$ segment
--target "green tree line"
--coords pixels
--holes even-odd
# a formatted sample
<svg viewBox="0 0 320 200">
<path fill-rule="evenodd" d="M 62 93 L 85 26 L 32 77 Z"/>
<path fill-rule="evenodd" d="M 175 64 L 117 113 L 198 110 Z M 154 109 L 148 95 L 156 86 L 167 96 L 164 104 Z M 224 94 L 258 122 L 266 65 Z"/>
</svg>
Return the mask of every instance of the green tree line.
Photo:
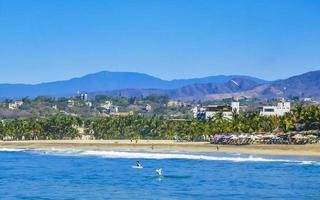
<svg viewBox="0 0 320 200">
<path fill-rule="evenodd" d="M 214 118 L 207 120 L 199 120 L 195 119 L 189 120 L 174 120 L 164 116 L 156 116 L 148 117 L 136 115 L 128 116 L 118 116 L 90 119 L 83 120 L 77 117 L 59 114 L 54 116 L 43 118 L 16 120 L 9 120 L 1 121 L 0 126 L 0 139 L 9 138 L 20 140 L 21 139 L 70 139 L 80 137 L 79 127 L 83 127 L 86 134 L 92 134 L 97 139 L 171 139 L 176 136 L 180 138 L 191 140 L 198 140 L 204 135 L 211 135 L 217 133 L 247 133 L 251 134 L 260 133 L 278 132 L 289 133 L 293 131 L 307 131 L 314 130 L 316 133 L 320 128 L 320 106 L 297 106 L 292 112 L 288 113 L 284 116 L 260 116 L 258 112 L 252 113 L 242 113 L 238 114 L 234 112 L 231 120 L 225 119 L 221 113 L 217 113 Z"/>
</svg>

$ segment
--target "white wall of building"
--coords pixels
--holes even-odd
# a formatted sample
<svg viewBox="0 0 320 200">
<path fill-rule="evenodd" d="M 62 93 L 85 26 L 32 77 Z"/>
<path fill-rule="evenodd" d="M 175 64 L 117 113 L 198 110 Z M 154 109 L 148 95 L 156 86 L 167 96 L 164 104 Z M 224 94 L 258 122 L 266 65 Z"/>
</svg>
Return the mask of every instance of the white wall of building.
<svg viewBox="0 0 320 200">
<path fill-rule="evenodd" d="M 290 102 L 279 102 L 277 106 L 263 106 L 262 111 L 261 110 L 260 115 L 265 116 L 282 116 L 291 111 L 291 106 Z"/>
<path fill-rule="evenodd" d="M 206 119 L 214 118 L 215 116 L 219 111 L 207 111 L 206 108 L 202 107 L 196 107 L 192 109 L 195 118 L 199 116 L 197 115 L 200 113 L 204 113 Z M 240 103 L 238 102 L 232 102 L 231 105 L 231 111 L 224 111 L 222 112 L 223 116 L 223 118 L 228 119 L 232 119 L 232 113 L 234 109 L 238 114 L 240 111 Z"/>
<path fill-rule="evenodd" d="M 10 103 L 8 104 L 8 108 L 12 110 L 18 109 L 19 108 L 23 105 L 23 101 L 16 101 L 12 103 Z"/>
</svg>

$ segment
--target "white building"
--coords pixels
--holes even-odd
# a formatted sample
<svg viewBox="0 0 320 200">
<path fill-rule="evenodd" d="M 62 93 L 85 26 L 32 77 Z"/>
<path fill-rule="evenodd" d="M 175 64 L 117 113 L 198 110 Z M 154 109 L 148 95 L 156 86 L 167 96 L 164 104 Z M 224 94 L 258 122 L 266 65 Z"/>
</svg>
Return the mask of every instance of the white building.
<svg viewBox="0 0 320 200">
<path fill-rule="evenodd" d="M 118 106 L 114 106 L 114 107 L 113 109 L 114 113 L 118 113 L 119 111 L 119 107 Z"/>
<path fill-rule="evenodd" d="M 312 98 L 304 98 L 303 101 L 306 102 L 312 102 Z"/>
<path fill-rule="evenodd" d="M 72 108 L 75 104 L 74 100 L 70 99 L 67 101 L 67 106 L 71 108 L 71 106 Z"/>
<path fill-rule="evenodd" d="M 105 101 L 105 102 L 100 104 L 100 107 L 105 109 L 110 110 L 111 109 L 113 105 L 111 101 Z"/>
<path fill-rule="evenodd" d="M 197 106 L 193 108 L 192 107 L 192 111 L 194 118 L 197 118 L 198 113 L 200 110 L 201 109 Z"/>
<path fill-rule="evenodd" d="M 80 93 L 79 98 L 80 96 L 80 100 L 87 101 L 88 99 L 88 94 L 86 93 Z"/>
<path fill-rule="evenodd" d="M 86 106 L 91 107 L 93 106 L 92 102 L 88 101 L 86 101 L 85 104 Z"/>
<path fill-rule="evenodd" d="M 148 103 L 145 107 L 145 109 L 147 112 L 151 112 L 152 110 L 152 106 L 149 104 Z"/>
<path fill-rule="evenodd" d="M 265 116 L 282 116 L 286 113 L 290 112 L 291 108 L 291 106 L 290 102 L 286 102 L 282 101 L 283 102 L 279 102 L 277 106 L 263 106 L 262 111 L 261 110 L 260 115 Z"/>
<path fill-rule="evenodd" d="M 239 102 L 233 102 L 232 101 L 231 106 L 212 105 L 211 105 L 203 107 L 196 107 L 193 109 L 194 117 L 196 118 L 200 118 L 207 119 L 214 118 L 216 114 L 220 112 L 222 113 L 224 118 L 227 119 L 232 119 L 232 115 L 233 111 L 236 111 L 236 113 L 239 113 L 240 109 L 240 105 Z"/>
<path fill-rule="evenodd" d="M 23 105 L 23 101 L 14 101 L 13 103 L 9 103 L 8 106 L 9 109 L 13 110 L 18 109 Z"/>
<path fill-rule="evenodd" d="M 185 103 L 181 101 L 171 100 L 169 100 L 167 104 L 168 107 L 181 107 L 185 106 Z"/>
<path fill-rule="evenodd" d="M 119 111 L 119 107 L 115 105 L 112 105 L 114 104 L 110 101 L 106 101 L 103 103 L 101 103 L 99 108 L 101 112 L 110 114 L 113 113 L 118 113 Z"/>
</svg>

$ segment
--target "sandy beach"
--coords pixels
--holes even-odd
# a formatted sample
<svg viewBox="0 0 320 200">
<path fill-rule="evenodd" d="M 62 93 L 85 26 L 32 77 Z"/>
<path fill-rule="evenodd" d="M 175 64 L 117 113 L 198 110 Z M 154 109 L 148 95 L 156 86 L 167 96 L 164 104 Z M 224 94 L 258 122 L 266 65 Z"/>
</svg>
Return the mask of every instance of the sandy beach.
<svg viewBox="0 0 320 200">
<path fill-rule="evenodd" d="M 214 145 L 207 142 L 177 142 L 170 140 L 139 140 L 136 144 L 136 141 L 124 140 L 48 140 L 42 141 L 0 141 L 0 148 L 13 149 L 38 149 L 61 148 L 86 149 L 99 150 L 132 150 L 155 151 L 176 151 L 199 152 L 219 152 L 232 153 L 253 154 L 276 155 L 305 156 L 320 156 L 320 144 L 304 145 L 243 145 L 239 146 L 235 145 Z"/>
</svg>

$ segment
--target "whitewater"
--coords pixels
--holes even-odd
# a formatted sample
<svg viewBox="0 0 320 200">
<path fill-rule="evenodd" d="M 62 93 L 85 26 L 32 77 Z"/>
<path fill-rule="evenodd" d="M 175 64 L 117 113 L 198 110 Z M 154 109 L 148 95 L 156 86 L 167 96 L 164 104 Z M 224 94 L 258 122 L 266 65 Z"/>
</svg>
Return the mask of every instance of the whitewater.
<svg viewBox="0 0 320 200">
<path fill-rule="evenodd" d="M 157 160 L 162 159 L 176 159 L 195 160 L 218 161 L 241 162 L 274 162 L 298 164 L 311 165 L 320 165 L 320 158 L 309 158 L 305 161 L 305 157 L 301 157 L 293 156 L 289 157 L 279 156 L 269 156 L 247 155 L 236 154 L 216 153 L 211 153 L 205 152 L 201 153 L 185 152 L 158 152 L 136 151 L 117 151 L 95 150 L 88 150 L 56 148 L 44 149 L 14 149 L 2 148 L 0 151 L 25 152 L 29 153 L 50 155 L 63 156 L 94 156 L 104 158 L 117 158 L 140 159 L 153 159 Z"/>
</svg>

